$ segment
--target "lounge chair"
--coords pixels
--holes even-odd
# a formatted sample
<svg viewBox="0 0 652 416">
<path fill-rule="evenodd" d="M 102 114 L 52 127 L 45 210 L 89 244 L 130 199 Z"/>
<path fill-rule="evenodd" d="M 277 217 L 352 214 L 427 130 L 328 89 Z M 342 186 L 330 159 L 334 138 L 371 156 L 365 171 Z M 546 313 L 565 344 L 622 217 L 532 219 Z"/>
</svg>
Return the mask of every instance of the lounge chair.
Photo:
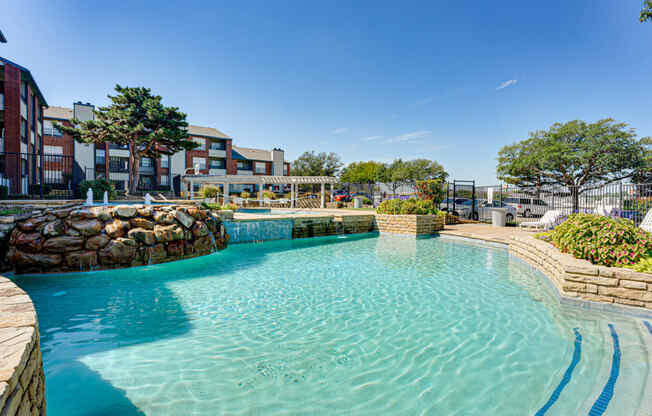
<svg viewBox="0 0 652 416">
<path fill-rule="evenodd" d="M 611 217 L 615 210 L 616 210 L 616 206 L 607 205 L 603 205 L 605 206 L 600 206 L 594 210 L 595 214 L 607 217 Z"/>
<path fill-rule="evenodd" d="M 649 232 L 652 233 L 652 209 L 651 209 L 649 210 L 648 210 L 639 227 L 644 230 Z"/>
<path fill-rule="evenodd" d="M 549 210 L 537 221 L 523 222 L 519 224 L 519 229 L 522 229 L 524 227 L 531 227 L 537 230 L 542 229 L 540 230 L 546 231 L 553 228 L 556 224 L 559 219 L 562 215 L 561 211 L 555 210 Z"/>
</svg>

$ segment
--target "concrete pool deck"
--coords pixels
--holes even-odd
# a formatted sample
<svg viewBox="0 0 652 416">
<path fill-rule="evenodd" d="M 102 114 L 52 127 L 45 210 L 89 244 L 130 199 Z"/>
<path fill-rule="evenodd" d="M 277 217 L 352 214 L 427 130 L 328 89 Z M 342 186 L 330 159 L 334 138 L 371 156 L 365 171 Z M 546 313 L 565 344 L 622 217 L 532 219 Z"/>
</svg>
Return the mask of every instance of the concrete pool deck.
<svg viewBox="0 0 652 416">
<path fill-rule="evenodd" d="M 443 231 L 438 232 L 443 235 L 449 235 L 469 238 L 505 244 L 509 244 L 511 237 L 516 236 L 530 236 L 536 234 L 532 231 L 523 231 L 516 227 L 494 227 L 489 224 L 458 224 L 446 225 Z"/>
</svg>

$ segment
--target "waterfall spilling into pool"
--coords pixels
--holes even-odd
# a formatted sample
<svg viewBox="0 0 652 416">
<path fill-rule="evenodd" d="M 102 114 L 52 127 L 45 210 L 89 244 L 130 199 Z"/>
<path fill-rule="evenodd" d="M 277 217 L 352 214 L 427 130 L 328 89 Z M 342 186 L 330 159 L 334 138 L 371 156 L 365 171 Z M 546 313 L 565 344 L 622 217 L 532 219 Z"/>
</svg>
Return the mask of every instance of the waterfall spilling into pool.
<svg viewBox="0 0 652 416">
<path fill-rule="evenodd" d="M 226 231 L 230 235 L 229 243 L 241 243 L 272 240 L 279 240 L 292 239 L 293 219 L 280 219 L 271 221 L 264 220 L 254 221 L 225 221 L 224 224 Z"/>
</svg>

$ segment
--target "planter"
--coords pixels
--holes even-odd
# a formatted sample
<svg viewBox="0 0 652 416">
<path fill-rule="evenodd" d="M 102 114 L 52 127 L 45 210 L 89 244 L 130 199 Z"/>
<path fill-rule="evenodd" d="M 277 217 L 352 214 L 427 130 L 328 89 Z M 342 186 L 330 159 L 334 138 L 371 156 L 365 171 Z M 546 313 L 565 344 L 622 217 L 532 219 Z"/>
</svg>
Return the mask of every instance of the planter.
<svg viewBox="0 0 652 416">
<path fill-rule="evenodd" d="M 510 241 L 509 248 L 511 253 L 521 258 L 545 274 L 553 283 L 560 295 L 571 298 L 578 298 L 589 301 L 632 306 L 647 309 L 652 309 L 652 274 L 642 273 L 625 268 L 609 267 L 595 265 L 585 260 L 574 258 L 571 254 L 562 253 L 553 245 L 530 236 L 513 236 Z"/>
<path fill-rule="evenodd" d="M 444 228 L 444 217 L 437 215 L 400 215 L 376 214 L 376 225 L 380 233 L 387 233 L 411 235 L 430 235 L 436 233 Z"/>
</svg>

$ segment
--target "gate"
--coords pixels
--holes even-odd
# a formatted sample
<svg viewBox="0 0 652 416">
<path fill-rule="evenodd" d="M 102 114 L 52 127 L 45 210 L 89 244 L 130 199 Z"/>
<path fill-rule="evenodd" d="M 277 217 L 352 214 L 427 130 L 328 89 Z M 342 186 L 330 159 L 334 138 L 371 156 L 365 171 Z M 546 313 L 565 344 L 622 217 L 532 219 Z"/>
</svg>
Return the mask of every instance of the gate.
<svg viewBox="0 0 652 416">
<path fill-rule="evenodd" d="M 74 196 L 73 169 L 74 162 L 72 156 L 51 154 L 2 152 L 0 156 L 0 187 L 4 190 L 0 192 L 2 196 L 6 188 L 7 198 L 48 199 L 70 199 Z"/>
</svg>

